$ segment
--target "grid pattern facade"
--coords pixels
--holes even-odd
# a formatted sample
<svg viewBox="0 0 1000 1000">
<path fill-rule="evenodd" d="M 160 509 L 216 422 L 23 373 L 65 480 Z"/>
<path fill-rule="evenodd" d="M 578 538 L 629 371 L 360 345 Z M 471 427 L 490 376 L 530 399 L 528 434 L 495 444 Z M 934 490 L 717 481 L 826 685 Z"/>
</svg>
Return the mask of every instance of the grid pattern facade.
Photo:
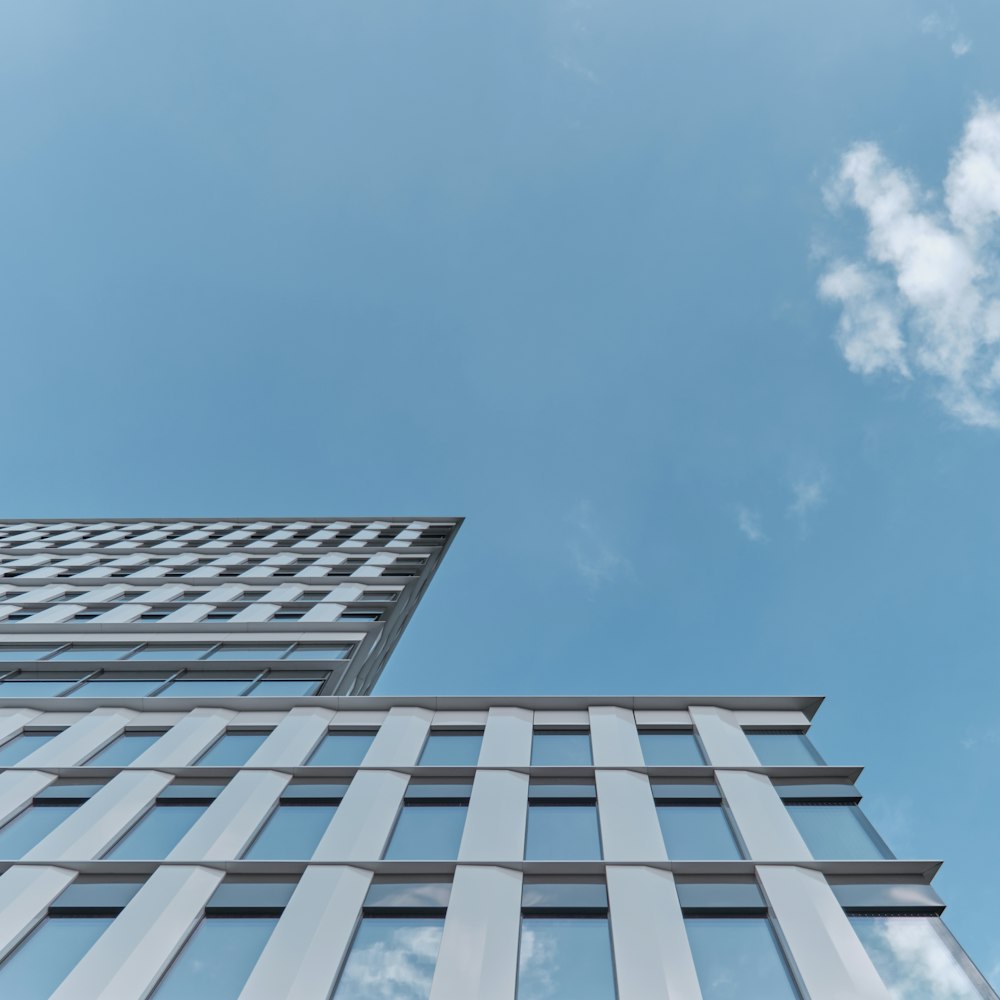
<svg viewBox="0 0 1000 1000">
<path fill-rule="evenodd" d="M 302 520 L 227 520 L 0 522 L 0 669 L 0 682 L 40 681 L 53 672 L 80 683 L 101 677 L 143 675 L 163 682 L 143 693 L 167 692 L 171 680 L 193 679 L 224 664 L 227 672 L 242 669 L 251 693 L 251 682 L 303 673 L 301 680 L 317 682 L 299 693 L 368 694 L 460 523 L 458 519 L 306 519 Z M 69 683 L 52 694 L 77 693 Z"/>
</svg>

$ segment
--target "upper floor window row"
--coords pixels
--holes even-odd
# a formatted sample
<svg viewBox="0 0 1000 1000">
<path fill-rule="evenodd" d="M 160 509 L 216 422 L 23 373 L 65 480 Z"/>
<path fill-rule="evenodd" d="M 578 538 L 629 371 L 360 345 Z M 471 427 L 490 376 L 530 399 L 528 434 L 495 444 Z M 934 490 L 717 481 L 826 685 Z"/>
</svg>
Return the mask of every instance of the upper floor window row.
<svg viewBox="0 0 1000 1000">
<path fill-rule="evenodd" d="M 216 642 L 176 644 L 154 643 L 133 644 L 80 643 L 70 644 L 24 644 L 0 646 L 0 662 L 97 662 L 126 660 L 133 661 L 175 661 L 208 660 L 212 661 L 343 660 L 350 656 L 354 646 L 348 643 L 220 643 Z"/>
</svg>

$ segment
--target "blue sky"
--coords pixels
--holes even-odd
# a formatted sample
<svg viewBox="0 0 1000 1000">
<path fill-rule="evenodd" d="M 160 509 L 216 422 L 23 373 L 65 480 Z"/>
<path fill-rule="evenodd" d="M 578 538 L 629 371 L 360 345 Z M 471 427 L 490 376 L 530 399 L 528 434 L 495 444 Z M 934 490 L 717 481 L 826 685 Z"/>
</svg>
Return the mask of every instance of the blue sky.
<svg viewBox="0 0 1000 1000">
<path fill-rule="evenodd" d="M 947 859 L 937 886 L 951 904 L 947 919 L 983 969 L 1000 982 L 994 855 L 1000 749 L 1000 506 L 1000 431 L 995 420 L 1000 142 L 999 6 L 989 1 L 665 4 L 658 0 L 360 2 L 6 2 L 0 5 L 0 255 L 4 397 L 3 516 L 141 515 L 462 514 L 468 521 L 380 686 L 380 692 L 795 693 L 827 695 L 813 736 L 831 762 L 865 763 L 866 808 L 899 855 Z"/>
</svg>

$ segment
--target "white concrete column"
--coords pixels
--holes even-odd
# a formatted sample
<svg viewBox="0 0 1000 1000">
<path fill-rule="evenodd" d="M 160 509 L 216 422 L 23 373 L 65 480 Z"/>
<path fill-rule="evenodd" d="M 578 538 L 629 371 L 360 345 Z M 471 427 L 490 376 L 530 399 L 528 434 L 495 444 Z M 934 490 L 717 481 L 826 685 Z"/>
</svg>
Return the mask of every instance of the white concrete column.
<svg viewBox="0 0 1000 1000">
<path fill-rule="evenodd" d="M 353 779 L 325 834 L 321 839 L 313 855 L 313 860 L 348 863 L 378 860 L 382 855 L 397 818 L 409 780 L 408 774 L 390 771 L 359 771 Z"/>
<path fill-rule="evenodd" d="M 6 743 L 9 738 L 19 733 L 42 713 L 26 708 L 0 709 L 0 745 Z"/>
<path fill-rule="evenodd" d="M 133 767 L 180 767 L 189 765 L 201 755 L 225 730 L 227 725 L 236 713 L 222 708 L 194 709 L 157 740 L 133 762 Z"/>
<path fill-rule="evenodd" d="M 425 709 L 405 707 L 393 707 L 389 712 L 381 726 L 363 762 L 364 766 L 384 768 L 412 766 L 416 764 L 428 734 L 433 713 Z"/>
<path fill-rule="evenodd" d="M 638 772 L 597 770 L 595 774 L 598 800 L 598 812 L 604 858 L 607 862 L 666 861 L 667 855 L 647 775 Z"/>
<path fill-rule="evenodd" d="M 771 782 L 765 775 L 752 772 L 719 770 L 716 774 L 716 778 L 742 841 L 750 858 L 755 861 L 812 861 L 812 855 Z"/>
<path fill-rule="evenodd" d="M 652 868 L 610 866 L 607 870 L 610 918 L 615 957 L 619 1000 L 701 1000 L 702 996 L 686 933 L 672 873 Z"/>
<path fill-rule="evenodd" d="M 472 867 L 459 865 L 456 869 L 435 972 L 429 1000 L 509 1000 L 514 996 L 517 974 L 522 878 L 519 872 L 499 867 Z"/>
<path fill-rule="evenodd" d="M 224 872 L 204 867 L 159 867 L 53 994 L 49 1000 L 80 1000 L 85 997 L 103 1000 L 144 1000 L 155 985 L 201 918 L 206 903 L 223 878 Z"/>
<path fill-rule="evenodd" d="M 56 775 L 42 771 L 24 771 L 0 771 L 0 825 L 5 823 L 24 808 L 27 803 L 40 791 L 56 780 Z"/>
<path fill-rule="evenodd" d="M 277 1000 L 284 997 L 300 1000 L 328 1000 L 340 968 L 346 957 L 372 877 L 371 872 L 349 867 L 307 867 L 240 995 L 239 1000 Z"/>
<path fill-rule="evenodd" d="M 523 860 L 527 817 L 529 776 L 519 772 L 495 770 L 486 771 L 480 770 L 475 777 L 458 857 L 460 862 L 511 862 Z"/>
<path fill-rule="evenodd" d="M 759 866 L 757 875 L 789 955 L 811 1000 L 892 1000 L 887 990 L 824 876 L 819 872 L 791 866 Z"/>
<path fill-rule="evenodd" d="M 332 710 L 316 707 L 297 707 L 290 711 L 247 762 L 247 766 L 266 767 L 285 767 L 301 765 L 325 736 L 335 714 Z"/>
<path fill-rule="evenodd" d="M 80 764 L 113 739 L 122 733 L 128 723 L 134 719 L 137 713 L 131 710 L 122 708 L 97 708 L 30 754 L 21 762 L 21 766 L 40 767 L 68 767 Z"/>
<path fill-rule="evenodd" d="M 696 732 L 709 764 L 718 767 L 759 767 L 759 761 L 739 723 L 736 713 L 725 709 L 707 706 L 692 706 L 689 710 Z"/>
<path fill-rule="evenodd" d="M 236 774 L 203 815 L 182 838 L 168 856 L 170 861 L 227 861 L 237 859 L 266 821 L 282 792 L 290 780 L 290 775 L 275 771 L 244 771 Z"/>
<path fill-rule="evenodd" d="M 479 761 L 479 767 L 526 767 L 530 765 L 534 714 L 531 710 L 513 707 L 491 707 L 489 711 Z"/>
<path fill-rule="evenodd" d="M 610 706 L 594 706 L 589 708 L 591 741 L 594 764 L 598 767 L 641 767 L 645 764 L 633 713 L 627 709 Z"/>
<path fill-rule="evenodd" d="M 24 856 L 24 860 L 67 861 L 83 861 L 97 858 L 121 836 L 149 807 L 158 795 L 171 781 L 171 775 L 156 771 L 122 771 L 93 796 L 82 804 L 57 827 Z"/>
<path fill-rule="evenodd" d="M 75 878 L 76 872 L 56 867 L 28 866 L 14 865 L 0 876 L 0 959 L 6 956 L 34 927 L 42 919 L 51 903 Z"/>
</svg>

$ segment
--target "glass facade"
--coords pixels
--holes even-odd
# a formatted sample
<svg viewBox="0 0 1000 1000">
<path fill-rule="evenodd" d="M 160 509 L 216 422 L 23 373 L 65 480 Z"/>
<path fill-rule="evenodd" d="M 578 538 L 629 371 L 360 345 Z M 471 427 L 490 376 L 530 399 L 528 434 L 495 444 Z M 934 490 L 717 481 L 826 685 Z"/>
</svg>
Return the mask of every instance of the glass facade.
<svg viewBox="0 0 1000 1000">
<path fill-rule="evenodd" d="M 616 992 L 609 924 L 606 916 L 579 915 L 558 917 L 526 914 L 522 919 L 517 984 L 517 1000 L 616 1000 Z"/>
<path fill-rule="evenodd" d="M 740 860 L 743 856 L 722 806 L 710 804 L 693 805 L 657 805 L 657 813 L 668 856 L 671 860 Z"/>
<path fill-rule="evenodd" d="M 263 828 L 244 855 L 248 860 L 306 860 L 310 858 L 336 812 L 337 806 L 333 804 L 321 804 L 281 802 L 271 815 Z"/>
<path fill-rule="evenodd" d="M 525 858 L 529 860 L 596 860 L 602 857 L 597 809 L 595 805 L 530 804 L 528 810 Z"/>
<path fill-rule="evenodd" d="M 40 803 L 35 802 L 0 828 L 0 859 L 19 859 L 59 826 L 77 808 L 77 804 Z"/>
<path fill-rule="evenodd" d="M 145 814 L 105 856 L 108 860 L 164 860 L 181 839 L 204 813 L 207 804 L 186 804 L 178 802 L 158 802 Z"/>
<path fill-rule="evenodd" d="M 870 825 L 858 806 L 849 804 L 811 805 L 789 803 L 787 808 L 799 831 L 814 857 L 821 860 L 877 860 L 892 858 L 892 854 Z"/>
<path fill-rule="evenodd" d="M 592 764 L 592 758 L 589 733 L 585 731 L 540 731 L 536 730 L 533 737 L 531 759 L 532 766 L 588 766 Z"/>
<path fill-rule="evenodd" d="M 762 766 L 812 766 L 823 765 L 824 761 L 805 734 L 796 732 L 750 732 L 746 734 Z"/>
<path fill-rule="evenodd" d="M 333 731 L 326 735 L 307 762 L 314 766 L 343 767 L 353 767 L 361 764 L 370 747 L 376 731 Z"/>
<path fill-rule="evenodd" d="M 442 731 L 431 731 L 423 750 L 419 762 L 420 766 L 455 767 L 473 767 L 477 764 L 482 742 L 482 732 Z"/>
<path fill-rule="evenodd" d="M 701 749 L 693 732 L 673 731 L 639 730 L 639 738 L 644 760 L 647 766 L 702 766 L 705 762 Z"/>
<path fill-rule="evenodd" d="M 265 731 L 231 731 L 226 733 L 209 748 L 197 761 L 198 766 L 231 767 L 245 764 L 271 733 Z"/>
<path fill-rule="evenodd" d="M 452 860 L 457 858 L 465 823 L 467 810 L 466 805 L 451 805 L 410 803 L 403 806 L 385 854 L 385 860 Z"/>
<path fill-rule="evenodd" d="M 86 761 L 86 766 L 117 767 L 125 767 L 130 765 L 144 752 L 157 742 L 163 732 L 139 731 L 131 732 L 127 731 L 113 741 Z"/>
</svg>

